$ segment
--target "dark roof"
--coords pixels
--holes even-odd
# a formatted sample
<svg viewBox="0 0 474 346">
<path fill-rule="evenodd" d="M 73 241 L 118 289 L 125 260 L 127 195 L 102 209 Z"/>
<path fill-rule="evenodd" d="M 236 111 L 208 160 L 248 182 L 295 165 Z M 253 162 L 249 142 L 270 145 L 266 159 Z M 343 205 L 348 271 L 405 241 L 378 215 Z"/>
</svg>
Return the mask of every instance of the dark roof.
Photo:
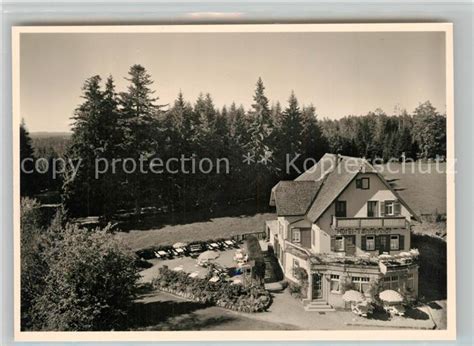
<svg viewBox="0 0 474 346">
<path fill-rule="evenodd" d="M 316 164 L 308 169 L 295 179 L 295 181 L 306 181 L 310 180 L 315 181 L 321 180 L 328 172 L 332 170 L 335 165 L 337 161 L 337 156 L 332 154 L 325 154 Z"/>
<path fill-rule="evenodd" d="M 287 215 L 300 215 L 307 214 L 308 219 L 312 222 L 316 222 L 333 202 L 359 173 L 373 173 L 377 174 L 392 192 L 399 198 L 401 203 L 416 217 L 416 216 L 406 204 L 370 163 L 366 159 L 332 154 L 325 154 L 318 163 L 303 173 L 292 182 L 281 182 L 275 186 L 272 192 L 272 197 L 277 207 L 277 214 L 282 216 Z M 288 211 L 297 212 L 299 213 L 289 214 Z M 308 209 L 308 200 L 310 200 L 310 206 Z M 302 213 L 301 212 L 306 206 L 306 210 Z M 278 210 L 280 204 L 281 214 Z M 315 182 L 315 187 L 310 184 Z M 283 188 L 279 186 L 283 183 Z"/>
<path fill-rule="evenodd" d="M 277 216 L 298 216 L 305 215 L 314 199 L 322 183 L 314 181 L 280 181 L 272 190 L 272 196 L 270 202 L 271 205 L 276 205 Z"/>
</svg>

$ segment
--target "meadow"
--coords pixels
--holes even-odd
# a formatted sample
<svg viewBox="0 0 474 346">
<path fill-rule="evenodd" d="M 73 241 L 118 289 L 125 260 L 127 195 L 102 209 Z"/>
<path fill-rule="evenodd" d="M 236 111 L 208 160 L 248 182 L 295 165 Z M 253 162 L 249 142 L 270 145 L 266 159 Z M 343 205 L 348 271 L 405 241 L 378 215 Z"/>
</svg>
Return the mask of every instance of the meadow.
<svg viewBox="0 0 474 346">
<path fill-rule="evenodd" d="M 387 166 L 383 166 L 382 174 L 385 178 L 397 191 L 400 195 L 412 208 L 419 216 L 435 214 L 446 214 L 447 203 L 446 200 L 446 189 L 447 185 L 446 176 L 447 163 L 440 163 L 438 172 L 434 163 L 414 162 L 416 163 L 396 164 L 391 164 L 390 167 L 394 173 L 387 172 Z"/>
<path fill-rule="evenodd" d="M 189 242 L 194 241 L 204 241 L 219 238 L 228 238 L 240 234 L 263 231 L 265 221 L 277 218 L 274 212 L 263 212 L 252 214 L 247 211 L 241 215 L 237 215 L 234 207 L 231 216 L 225 216 L 225 210 L 221 210 L 218 216 L 195 222 L 178 222 L 174 221 L 154 227 L 135 229 L 125 232 L 120 232 L 116 235 L 134 250 L 160 245 L 170 245 L 179 241 Z M 411 164 L 407 164 L 404 170 L 392 164 L 393 172 L 398 168 L 398 173 L 383 172 L 383 174 L 406 202 L 411 206 L 415 213 L 423 217 L 424 223 L 414 223 L 413 230 L 418 233 L 443 235 L 446 231 L 446 224 L 444 220 L 433 220 L 434 214 L 443 219 L 446 209 L 446 174 L 436 172 L 434 164 L 422 163 L 421 168 L 413 173 Z M 447 165 L 442 162 L 440 171 L 445 171 Z M 431 173 L 423 173 L 429 170 L 428 164 L 432 166 Z"/>
</svg>

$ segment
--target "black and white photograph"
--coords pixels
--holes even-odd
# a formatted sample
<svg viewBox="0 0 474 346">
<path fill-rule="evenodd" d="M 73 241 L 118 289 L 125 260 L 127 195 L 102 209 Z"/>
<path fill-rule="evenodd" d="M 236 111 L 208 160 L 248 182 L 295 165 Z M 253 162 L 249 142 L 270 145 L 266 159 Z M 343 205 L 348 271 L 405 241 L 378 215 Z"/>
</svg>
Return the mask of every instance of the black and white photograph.
<svg viewBox="0 0 474 346">
<path fill-rule="evenodd" d="M 15 285 L 15 327 L 18 340 L 56 340 L 78 341 L 102 331 L 100 340 L 275 340 L 447 338 L 455 331 L 454 222 L 454 153 L 451 24 L 340 24 L 15 27 L 13 33 Z"/>
</svg>

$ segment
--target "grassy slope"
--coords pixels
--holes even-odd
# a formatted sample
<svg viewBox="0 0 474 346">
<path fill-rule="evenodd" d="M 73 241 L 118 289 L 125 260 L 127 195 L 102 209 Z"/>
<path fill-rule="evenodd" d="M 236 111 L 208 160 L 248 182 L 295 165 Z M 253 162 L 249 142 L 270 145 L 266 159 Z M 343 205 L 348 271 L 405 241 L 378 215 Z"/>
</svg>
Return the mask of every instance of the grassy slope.
<svg viewBox="0 0 474 346">
<path fill-rule="evenodd" d="M 226 238 L 238 234 L 260 231 L 264 230 L 264 221 L 276 218 L 274 213 L 259 213 L 250 216 L 246 213 L 241 216 L 229 216 L 212 218 L 207 221 L 193 222 L 178 224 L 158 226 L 152 228 L 118 233 L 118 237 L 135 250 L 160 245 L 171 245 L 176 242 L 181 241 L 187 242 L 199 240 L 206 240 L 218 238 Z M 404 173 L 400 168 L 398 173 L 383 172 L 384 176 L 391 182 L 405 201 L 419 214 L 430 214 L 436 211 L 440 213 L 446 213 L 446 174 L 438 173 L 433 169 L 431 174 L 411 173 L 412 167 L 407 165 Z M 415 231 L 423 233 L 444 233 L 445 225 L 432 224 L 423 224 L 415 226 Z M 422 164 L 421 173 L 429 168 L 426 164 Z M 392 164 L 391 169 L 399 168 Z M 445 164 L 440 168 L 445 169 Z"/>
<path fill-rule="evenodd" d="M 118 237 L 134 250 L 160 245 L 171 245 L 177 242 L 187 242 L 220 238 L 228 238 L 234 235 L 253 232 L 264 231 L 264 221 L 276 218 L 274 213 L 261 213 L 251 216 L 229 217 L 221 217 L 208 220 L 210 221 L 197 222 L 181 225 L 167 225 L 160 228 L 147 230 L 135 230 L 128 232 L 122 232 L 118 233 Z"/>
<path fill-rule="evenodd" d="M 387 171 L 382 172 L 383 176 L 397 189 L 400 195 L 414 210 L 417 214 L 431 214 L 435 212 L 442 214 L 446 214 L 446 174 L 436 172 L 434 164 L 421 163 L 419 167 L 419 163 L 405 164 L 405 172 L 402 172 L 402 164 L 391 164 L 391 170 L 400 172 L 395 173 L 391 173 Z M 443 163 L 440 166 L 440 171 L 445 173 L 447 164 Z M 427 174 L 423 173 L 431 168 L 431 173 Z M 414 173 L 412 173 L 412 168 L 416 168 Z"/>
</svg>

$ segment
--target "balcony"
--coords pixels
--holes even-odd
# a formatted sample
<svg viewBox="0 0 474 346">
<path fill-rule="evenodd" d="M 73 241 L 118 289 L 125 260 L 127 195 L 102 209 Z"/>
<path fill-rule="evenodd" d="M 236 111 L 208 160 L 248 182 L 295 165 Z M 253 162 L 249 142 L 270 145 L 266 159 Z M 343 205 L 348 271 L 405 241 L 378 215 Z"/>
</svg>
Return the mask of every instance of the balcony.
<svg viewBox="0 0 474 346">
<path fill-rule="evenodd" d="M 374 217 L 351 218 L 343 217 L 338 217 L 334 216 L 332 222 L 332 228 L 336 230 L 343 229 L 362 229 L 366 228 L 379 229 L 406 228 L 407 226 L 407 221 L 405 217 L 401 216 Z"/>
</svg>

